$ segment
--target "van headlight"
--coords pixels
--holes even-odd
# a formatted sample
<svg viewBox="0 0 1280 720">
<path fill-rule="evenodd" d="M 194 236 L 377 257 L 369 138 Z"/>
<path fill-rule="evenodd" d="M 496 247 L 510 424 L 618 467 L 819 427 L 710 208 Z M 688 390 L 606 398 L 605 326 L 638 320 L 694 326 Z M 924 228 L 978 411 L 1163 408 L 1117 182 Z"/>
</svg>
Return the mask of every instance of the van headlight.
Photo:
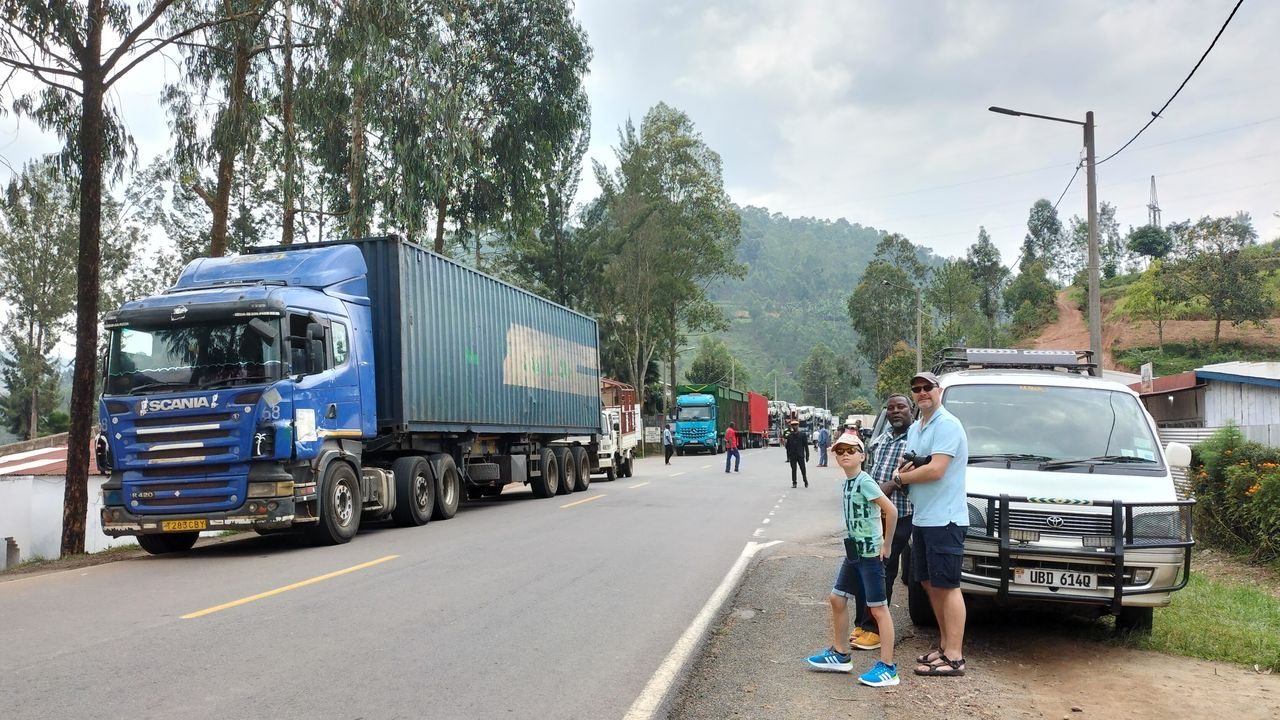
<svg viewBox="0 0 1280 720">
<path fill-rule="evenodd" d="M 1172 510 L 1152 509 L 1155 511 L 1139 513 L 1135 511 L 1132 520 L 1132 536 L 1135 541 L 1146 540 L 1160 540 L 1174 542 L 1181 542 L 1185 540 L 1187 532 L 1187 523 L 1184 522 L 1182 508 Z"/>
</svg>

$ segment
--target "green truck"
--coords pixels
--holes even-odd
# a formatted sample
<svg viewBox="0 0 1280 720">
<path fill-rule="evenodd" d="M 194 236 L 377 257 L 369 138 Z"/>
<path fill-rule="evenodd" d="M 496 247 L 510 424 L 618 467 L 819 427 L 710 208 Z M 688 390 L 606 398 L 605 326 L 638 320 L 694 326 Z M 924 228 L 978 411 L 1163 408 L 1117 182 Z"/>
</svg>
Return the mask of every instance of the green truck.
<svg viewBox="0 0 1280 720">
<path fill-rule="evenodd" d="M 748 429 L 748 396 L 746 392 L 714 384 L 700 385 L 677 385 L 676 390 L 676 403 L 677 413 L 673 437 L 677 454 L 707 451 L 716 455 L 725 449 L 725 431 L 731 421 L 745 440 Z"/>
</svg>

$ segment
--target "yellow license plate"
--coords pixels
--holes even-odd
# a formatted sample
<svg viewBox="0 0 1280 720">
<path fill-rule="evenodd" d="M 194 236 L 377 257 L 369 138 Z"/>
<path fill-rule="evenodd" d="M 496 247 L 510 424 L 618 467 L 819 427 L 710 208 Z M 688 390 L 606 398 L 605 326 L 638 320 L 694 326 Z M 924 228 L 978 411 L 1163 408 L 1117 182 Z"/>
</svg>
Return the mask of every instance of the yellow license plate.
<svg viewBox="0 0 1280 720">
<path fill-rule="evenodd" d="M 162 531 L 168 532 L 181 531 L 198 531 L 207 529 L 207 521 L 204 519 L 189 519 L 187 520 L 176 520 L 162 521 L 161 526 Z"/>
</svg>

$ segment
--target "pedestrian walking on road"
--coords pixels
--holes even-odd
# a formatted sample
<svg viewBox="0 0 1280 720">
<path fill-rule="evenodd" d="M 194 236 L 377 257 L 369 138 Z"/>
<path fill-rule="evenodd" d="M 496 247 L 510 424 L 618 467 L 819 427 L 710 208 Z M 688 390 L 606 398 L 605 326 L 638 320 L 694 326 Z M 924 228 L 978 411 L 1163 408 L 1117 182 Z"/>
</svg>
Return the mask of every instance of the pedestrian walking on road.
<svg viewBox="0 0 1280 720">
<path fill-rule="evenodd" d="M 908 397 L 902 394 L 889 395 L 884 407 L 889 428 L 870 443 L 868 451 L 870 463 L 869 474 L 895 506 L 898 516 L 895 533 L 886 540 L 890 546 L 890 552 L 885 563 L 886 598 L 891 602 L 894 585 L 898 575 L 901 557 L 910 540 L 913 524 L 913 507 L 905 488 L 898 487 L 892 479 L 906 447 L 907 433 L 912 421 L 913 407 Z M 881 641 L 876 624 L 867 607 L 863 597 L 857 596 L 854 624 L 850 642 L 858 650 L 873 650 L 880 647 Z"/>
<path fill-rule="evenodd" d="M 818 467 L 828 467 L 828 446 L 830 445 L 831 437 L 830 431 L 824 426 L 819 429 L 816 439 L 819 450 L 819 460 Z"/>
<path fill-rule="evenodd" d="M 960 590 L 961 562 L 969 517 L 965 486 L 968 457 L 967 438 L 961 422 L 941 405 L 940 379 L 932 372 L 921 372 L 912 377 L 910 388 L 921 414 L 908 430 L 907 449 L 919 456 L 931 456 L 930 462 L 920 466 L 900 465 L 893 479 L 900 486 L 909 487 L 914 508 L 911 565 L 912 580 L 921 582 L 927 593 L 938 624 L 940 639 L 939 647 L 917 658 L 915 674 L 926 676 L 963 676 L 966 668 L 962 647 L 966 616 L 966 606 Z"/>
<path fill-rule="evenodd" d="M 853 669 L 852 652 L 847 643 L 848 623 L 848 598 L 863 597 L 879 626 L 883 641 L 880 647 L 880 660 L 859 677 L 859 682 L 876 688 L 898 685 L 899 679 L 894 658 L 895 635 L 887 598 L 883 563 L 891 551 L 883 539 L 895 534 L 896 511 L 893 505 L 863 468 L 865 451 L 862 439 L 854 433 L 845 433 L 838 438 L 832 450 L 845 477 L 843 488 L 843 510 L 846 532 L 845 555 L 828 598 L 831 612 L 831 642 L 830 647 L 806 659 L 811 668 L 822 671 L 849 672 Z"/>
<path fill-rule="evenodd" d="M 674 449 L 672 433 L 669 425 L 664 427 L 662 437 L 664 456 L 664 463 L 669 466 Z"/>
<path fill-rule="evenodd" d="M 790 420 L 792 426 L 790 435 L 788 435 L 785 444 L 787 459 L 791 467 L 792 488 L 798 487 L 796 473 L 798 467 L 805 486 L 808 487 L 806 464 L 809 459 L 809 442 L 806 433 L 799 429 L 799 420 Z"/>
<path fill-rule="evenodd" d="M 725 468 L 726 473 L 730 473 L 730 460 L 733 459 L 733 472 L 739 472 L 740 460 L 739 439 L 734 422 L 730 422 L 726 431 L 725 438 L 726 453 Z"/>
</svg>

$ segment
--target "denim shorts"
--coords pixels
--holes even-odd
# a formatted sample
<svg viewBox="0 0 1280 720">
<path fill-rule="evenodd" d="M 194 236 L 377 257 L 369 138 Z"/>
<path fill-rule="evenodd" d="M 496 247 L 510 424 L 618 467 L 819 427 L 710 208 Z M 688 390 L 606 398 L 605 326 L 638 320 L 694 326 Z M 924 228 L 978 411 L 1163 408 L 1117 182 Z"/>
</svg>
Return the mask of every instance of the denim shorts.
<svg viewBox="0 0 1280 720">
<path fill-rule="evenodd" d="M 928 581 L 934 588 L 947 589 L 960 587 L 961 563 L 964 552 L 964 539 L 968 527 L 950 523 L 945 526 L 914 526 L 912 537 L 911 574 L 913 581 Z"/>
<path fill-rule="evenodd" d="M 844 558 L 838 572 L 832 592 L 847 598 L 862 598 L 868 607 L 886 606 L 888 604 L 885 583 L 885 572 L 882 557 L 878 556 L 862 557 L 855 559 Z"/>
</svg>

